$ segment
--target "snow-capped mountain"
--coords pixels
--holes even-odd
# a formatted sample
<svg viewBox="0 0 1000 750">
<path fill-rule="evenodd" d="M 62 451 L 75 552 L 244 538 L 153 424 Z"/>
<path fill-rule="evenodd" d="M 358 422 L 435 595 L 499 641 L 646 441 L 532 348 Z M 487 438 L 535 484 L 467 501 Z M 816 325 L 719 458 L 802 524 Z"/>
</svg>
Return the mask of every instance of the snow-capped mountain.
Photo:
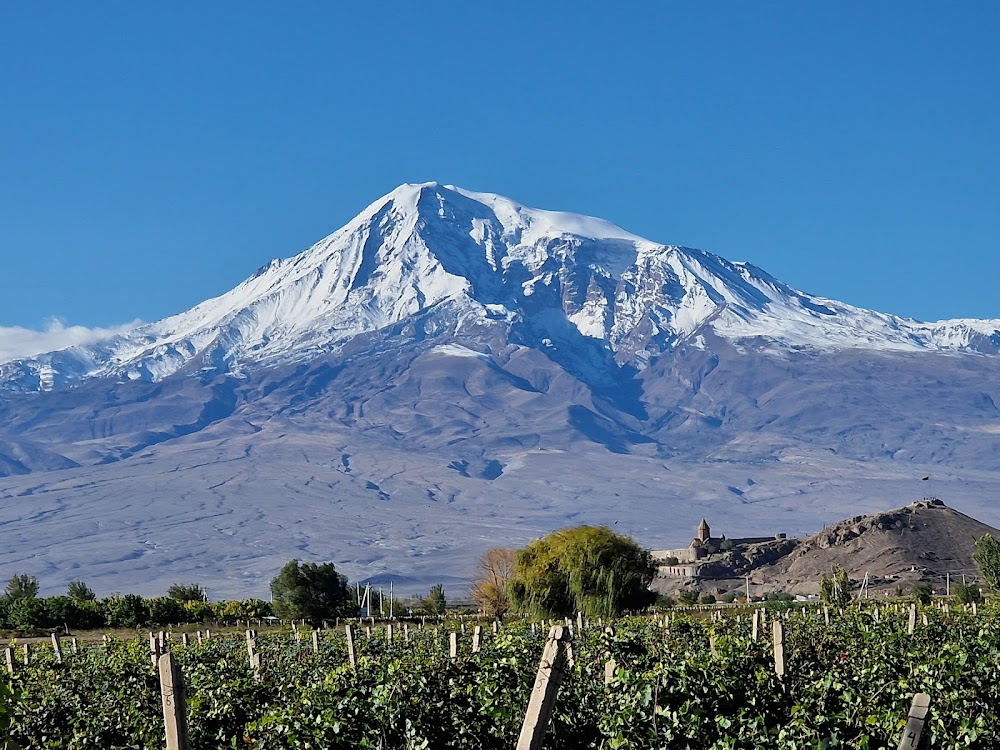
<svg viewBox="0 0 1000 750">
<path fill-rule="evenodd" d="M 402 335 L 464 338 L 487 350 L 490 330 L 514 331 L 513 342 L 556 349 L 580 335 L 608 351 L 618 363 L 643 368 L 651 358 L 686 341 L 698 342 L 706 330 L 731 341 L 751 340 L 755 345 L 780 348 L 1000 352 L 1000 321 L 958 320 L 924 324 L 802 293 L 749 264 L 729 261 L 708 252 L 648 241 L 605 221 L 579 215 L 528 208 L 501 196 L 430 183 L 403 185 L 369 206 L 348 224 L 293 258 L 272 261 L 231 291 L 180 314 L 99 342 L 0 365 L 0 385 L 12 390 L 45 390 L 86 378 L 109 377 L 155 381 L 184 369 L 240 373 L 247 366 L 283 364 L 334 352 L 349 339 L 411 323 Z"/>
<path fill-rule="evenodd" d="M 706 252 L 650 242 L 599 219 L 531 209 L 501 197 L 434 184 L 404 185 L 373 204 L 340 230 L 293 258 L 273 261 L 237 287 L 182 314 L 86 345 L 0 365 L 0 569 L 39 575 L 47 592 L 60 592 L 69 580 L 86 580 L 98 590 L 162 593 L 171 582 L 196 579 L 219 596 L 266 596 L 267 582 L 290 557 L 332 561 L 353 580 L 395 581 L 397 591 L 417 592 L 441 581 L 459 593 L 481 551 L 497 544 L 515 546 L 568 523 L 604 523 L 662 550 L 687 541 L 702 516 L 726 534 L 814 533 L 828 520 L 899 506 L 930 493 L 996 526 L 1000 518 L 1000 339 L 997 320 L 918 323 L 801 293 L 748 264 L 731 262 Z"/>
</svg>

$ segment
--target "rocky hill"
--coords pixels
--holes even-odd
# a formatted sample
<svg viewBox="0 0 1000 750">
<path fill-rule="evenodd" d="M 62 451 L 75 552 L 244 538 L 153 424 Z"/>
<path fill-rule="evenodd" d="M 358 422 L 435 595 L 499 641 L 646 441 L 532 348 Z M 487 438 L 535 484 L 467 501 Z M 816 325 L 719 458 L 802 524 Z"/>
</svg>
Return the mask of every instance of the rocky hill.
<svg viewBox="0 0 1000 750">
<path fill-rule="evenodd" d="M 854 582 L 861 582 L 867 573 L 873 593 L 894 591 L 898 585 L 908 594 L 916 581 L 930 581 L 935 589 L 943 591 L 947 581 L 975 580 L 979 572 L 972 557 L 976 540 L 988 533 L 1000 537 L 1000 531 L 947 506 L 939 499 L 927 498 L 896 510 L 857 516 L 831 525 L 819 532 L 799 539 L 784 539 L 744 545 L 706 557 L 699 569 L 699 580 L 659 579 L 658 587 L 666 591 L 675 591 L 695 585 L 701 590 L 716 593 L 734 590 L 745 592 L 745 575 L 750 575 L 751 595 L 778 590 L 807 595 L 817 593 L 820 576 L 836 567 L 844 568 Z"/>
</svg>

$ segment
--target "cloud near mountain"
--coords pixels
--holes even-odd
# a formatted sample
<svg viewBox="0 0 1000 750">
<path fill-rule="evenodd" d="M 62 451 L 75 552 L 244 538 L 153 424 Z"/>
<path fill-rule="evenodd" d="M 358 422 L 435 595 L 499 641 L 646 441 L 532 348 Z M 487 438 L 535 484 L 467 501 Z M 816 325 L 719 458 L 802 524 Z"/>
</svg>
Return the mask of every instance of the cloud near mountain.
<svg viewBox="0 0 1000 750">
<path fill-rule="evenodd" d="M 124 332 L 142 324 L 138 319 L 120 326 L 102 327 L 89 327 L 78 325 L 68 325 L 62 320 L 56 317 L 51 317 L 42 330 L 16 326 L 0 326 L 0 362 L 31 357 L 42 353 L 56 351 L 76 346 L 89 344 Z"/>
</svg>

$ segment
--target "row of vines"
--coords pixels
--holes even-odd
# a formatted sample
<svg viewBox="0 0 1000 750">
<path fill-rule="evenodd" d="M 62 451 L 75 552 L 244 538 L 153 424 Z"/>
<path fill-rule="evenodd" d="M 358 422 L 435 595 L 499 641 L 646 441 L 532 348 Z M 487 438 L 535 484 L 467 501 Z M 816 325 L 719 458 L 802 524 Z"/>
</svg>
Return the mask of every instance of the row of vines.
<svg viewBox="0 0 1000 750">
<path fill-rule="evenodd" d="M 785 613 L 785 676 L 776 676 L 770 638 L 753 639 L 749 618 L 696 619 L 675 615 L 668 624 L 647 619 L 621 620 L 611 633 L 596 627 L 575 632 L 572 663 L 560 689 L 545 748 L 879 748 L 896 746 L 913 693 L 927 692 L 933 701 L 926 731 L 934 748 L 1000 747 L 1000 613 L 983 609 L 977 614 L 926 610 L 927 621 L 909 635 L 906 611 L 880 614 L 852 609 L 833 615 L 828 626 L 817 611 Z M 463 637 L 458 658 L 450 659 L 447 629 L 410 629 L 410 640 L 388 640 L 382 627 L 356 637 L 357 665 L 349 667 L 343 631 L 322 631 L 318 650 L 286 630 L 257 636 L 261 667 L 256 675 L 250 668 L 241 633 L 171 648 L 187 684 L 189 729 L 192 749 L 512 748 L 516 741 L 545 637 L 522 623 L 486 633 L 481 651 L 472 654 L 470 637 Z M 22 749 L 162 749 L 163 728 L 158 676 L 144 638 L 87 646 L 58 662 L 51 648 L 34 648 L 31 661 L 0 679 L 0 725 Z"/>
</svg>

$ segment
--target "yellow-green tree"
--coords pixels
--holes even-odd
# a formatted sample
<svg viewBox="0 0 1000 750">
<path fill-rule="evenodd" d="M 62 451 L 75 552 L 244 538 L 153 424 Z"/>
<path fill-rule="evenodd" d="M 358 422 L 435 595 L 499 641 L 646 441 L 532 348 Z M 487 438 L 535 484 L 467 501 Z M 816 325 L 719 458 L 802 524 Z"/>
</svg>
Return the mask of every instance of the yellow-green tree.
<svg viewBox="0 0 1000 750">
<path fill-rule="evenodd" d="M 495 547 L 487 550 L 479 559 L 473 583 L 472 598 L 487 616 L 502 619 L 510 608 L 510 597 L 508 591 L 508 582 L 514 570 L 515 556 L 514 550 Z"/>
<path fill-rule="evenodd" d="M 648 550 L 644 550 L 631 538 L 617 534 L 603 526 L 582 526 L 559 530 L 533 542 L 516 552 L 514 568 L 508 587 L 514 609 L 546 616 L 570 616 L 579 610 L 589 616 L 608 616 L 644 609 L 655 601 L 655 594 L 648 588 L 655 574 L 656 567 Z"/>
</svg>

